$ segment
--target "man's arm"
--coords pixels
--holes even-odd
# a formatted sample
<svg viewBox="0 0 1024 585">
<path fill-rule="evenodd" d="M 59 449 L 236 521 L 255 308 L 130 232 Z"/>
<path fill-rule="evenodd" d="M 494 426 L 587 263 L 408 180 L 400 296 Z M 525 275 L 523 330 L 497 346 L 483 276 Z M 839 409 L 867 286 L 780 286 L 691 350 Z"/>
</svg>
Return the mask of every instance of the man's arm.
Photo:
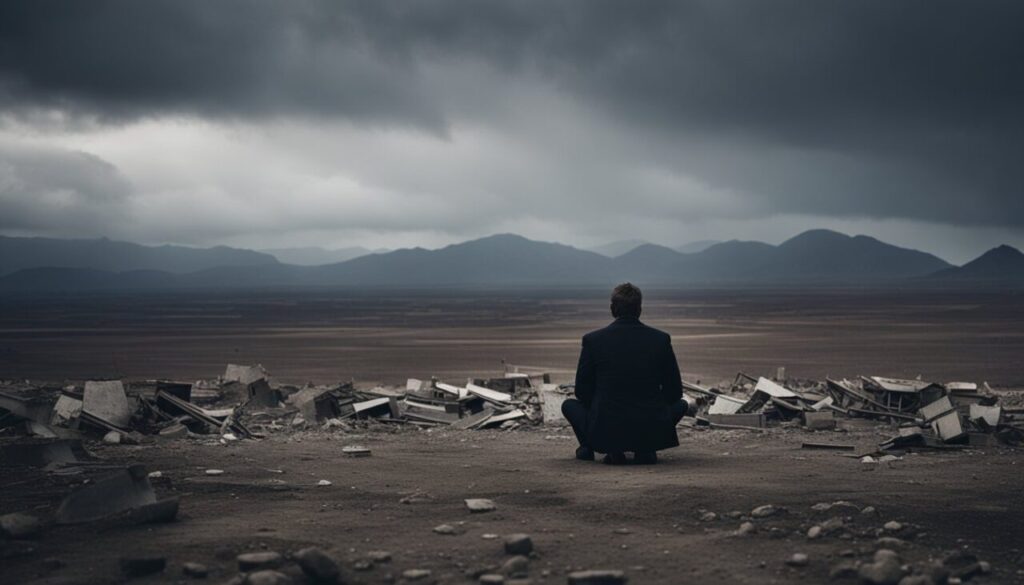
<svg viewBox="0 0 1024 585">
<path fill-rule="evenodd" d="M 679 400 L 682 396 L 682 385 L 681 376 L 677 360 L 671 344 L 671 338 L 667 338 L 667 349 L 666 362 L 662 368 L 663 376 L 661 383 L 661 389 L 662 395 L 666 403 L 670 404 Z"/>
<path fill-rule="evenodd" d="M 596 374 L 589 344 L 586 336 L 584 336 L 582 342 L 582 347 L 576 372 L 575 385 L 575 394 L 577 398 L 586 405 L 589 406 L 593 400 L 595 389 L 595 380 Z"/>
</svg>

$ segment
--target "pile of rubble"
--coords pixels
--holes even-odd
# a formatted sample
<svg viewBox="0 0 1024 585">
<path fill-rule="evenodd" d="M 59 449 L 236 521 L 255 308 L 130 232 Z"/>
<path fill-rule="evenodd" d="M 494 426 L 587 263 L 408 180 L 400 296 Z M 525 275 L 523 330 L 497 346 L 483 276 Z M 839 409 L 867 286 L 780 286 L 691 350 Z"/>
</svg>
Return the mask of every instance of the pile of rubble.
<svg viewBox="0 0 1024 585">
<path fill-rule="evenodd" d="M 258 437 L 265 431 L 319 425 L 329 427 L 344 426 L 348 420 L 365 420 L 419 426 L 449 426 L 462 429 L 514 428 L 524 424 L 537 424 L 560 415 L 559 409 L 568 389 L 551 383 L 547 373 L 525 373 L 509 365 L 501 378 L 471 378 L 462 386 L 436 380 L 409 379 L 403 388 L 380 386 L 358 390 L 353 382 L 300 387 L 274 384 L 261 365 L 244 366 L 229 364 L 221 378 L 194 382 L 154 381 L 123 382 L 119 380 L 88 381 L 81 385 L 51 386 L 23 383 L 0 384 L 0 428 L 18 427 L 28 435 L 46 438 L 78 438 L 83 432 L 99 436 L 109 443 L 137 443 L 146 435 L 174 438 L 196 434 L 219 434 L 228 440 Z"/>
<path fill-rule="evenodd" d="M 855 380 L 840 380 L 779 382 L 784 373 L 774 381 L 764 377 L 756 378 L 740 373 L 728 388 L 708 388 L 684 382 L 685 391 L 695 395 L 698 406 L 697 423 L 711 427 L 741 429 L 763 429 L 771 424 L 796 423 L 810 430 L 828 430 L 836 428 L 837 419 L 869 419 L 899 424 L 899 435 L 881 444 L 882 450 L 912 447 L 953 448 L 957 445 L 988 446 L 998 443 L 1017 445 L 1024 441 L 1024 407 L 1000 405 L 1000 397 L 985 383 L 980 389 L 977 384 L 964 382 L 934 383 L 918 379 L 910 380 L 879 377 L 861 377 Z"/>
</svg>

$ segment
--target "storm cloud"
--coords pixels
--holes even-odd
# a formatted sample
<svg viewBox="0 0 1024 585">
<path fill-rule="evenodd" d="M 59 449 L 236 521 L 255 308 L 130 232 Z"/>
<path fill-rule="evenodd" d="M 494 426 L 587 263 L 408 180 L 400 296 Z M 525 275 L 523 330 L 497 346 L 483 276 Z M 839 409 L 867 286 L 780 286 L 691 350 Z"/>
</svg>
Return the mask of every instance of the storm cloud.
<svg viewBox="0 0 1024 585">
<path fill-rule="evenodd" d="M 668 241 L 681 231 L 720 238 L 741 237 L 753 223 L 776 218 L 781 231 L 806 222 L 850 222 L 865 229 L 895 221 L 910 225 L 1016 234 L 1024 224 L 1024 109 L 1024 6 L 1017 2 L 910 1 L 806 2 L 491 2 L 177 1 L 123 2 L 11 2 L 0 5 L 0 98 L 8 144 L 49 142 L 53 149 L 90 151 L 130 179 L 134 195 L 95 202 L 144 219 L 188 203 L 210 215 L 243 206 L 246 212 L 152 231 L 167 241 L 208 242 L 273 231 L 339 239 L 433 232 L 441 240 L 527 226 L 548 239 L 596 240 L 651 234 Z M 27 197 L 30 184 L 2 200 Z M 733 233 L 705 233 L 712 225 Z"/>
</svg>

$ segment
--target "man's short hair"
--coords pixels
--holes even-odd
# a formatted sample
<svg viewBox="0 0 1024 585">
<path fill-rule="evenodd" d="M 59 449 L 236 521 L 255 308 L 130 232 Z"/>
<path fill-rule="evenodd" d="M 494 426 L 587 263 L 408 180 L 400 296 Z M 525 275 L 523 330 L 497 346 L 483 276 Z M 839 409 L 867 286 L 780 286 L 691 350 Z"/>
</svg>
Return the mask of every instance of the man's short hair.
<svg viewBox="0 0 1024 585">
<path fill-rule="evenodd" d="M 618 285 L 613 289 L 611 297 L 611 310 L 613 317 L 617 318 L 624 317 L 632 317 L 637 318 L 641 315 L 642 294 L 639 288 L 629 282 Z"/>
</svg>

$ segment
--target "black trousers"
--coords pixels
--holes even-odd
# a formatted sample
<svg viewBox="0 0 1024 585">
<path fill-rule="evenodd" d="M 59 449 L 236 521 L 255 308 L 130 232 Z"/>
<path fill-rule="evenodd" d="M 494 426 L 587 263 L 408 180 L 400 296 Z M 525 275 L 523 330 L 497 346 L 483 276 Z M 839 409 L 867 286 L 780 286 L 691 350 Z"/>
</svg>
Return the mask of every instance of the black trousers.
<svg viewBox="0 0 1024 585">
<path fill-rule="evenodd" d="M 582 402 L 573 398 L 569 398 L 564 401 L 562 405 L 562 414 L 569 422 L 580 445 L 585 447 L 589 446 L 586 434 L 587 421 L 589 414 L 589 408 Z M 687 412 L 688 406 L 685 401 L 681 400 L 666 406 L 670 411 L 673 420 L 673 424 L 677 424 Z"/>
</svg>

